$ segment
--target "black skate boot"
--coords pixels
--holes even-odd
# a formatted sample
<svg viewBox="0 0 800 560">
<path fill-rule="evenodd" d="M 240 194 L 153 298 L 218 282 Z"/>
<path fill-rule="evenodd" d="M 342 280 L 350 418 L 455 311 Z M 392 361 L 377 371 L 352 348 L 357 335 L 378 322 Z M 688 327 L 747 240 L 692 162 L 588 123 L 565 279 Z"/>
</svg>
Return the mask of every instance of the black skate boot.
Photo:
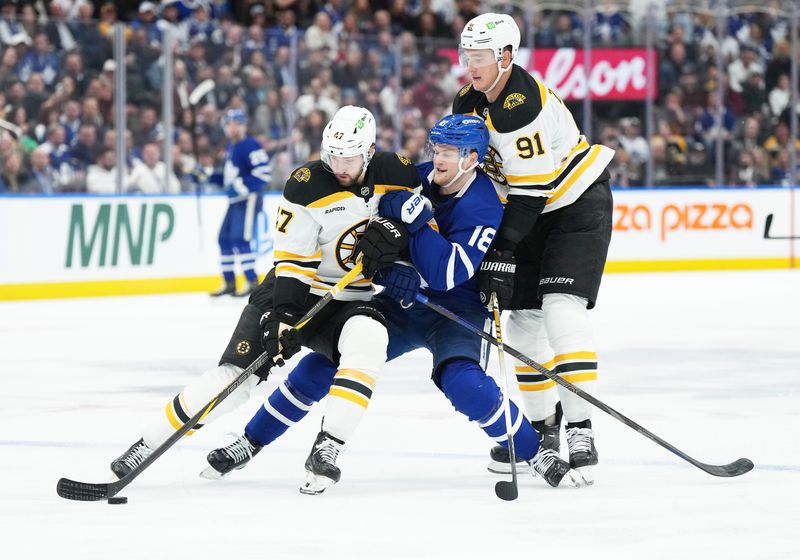
<svg viewBox="0 0 800 560">
<path fill-rule="evenodd" d="M 577 487 L 577 474 L 571 469 L 569 464 L 559 457 L 558 453 L 551 449 L 541 447 L 530 463 L 532 474 L 541 476 L 550 486 L 555 487 L 562 486 L 573 487 Z"/>
<path fill-rule="evenodd" d="M 540 448 L 552 449 L 558 454 L 560 450 L 560 427 L 563 414 L 561 403 L 556 403 L 555 422 L 552 426 L 546 426 L 546 420 L 536 421 L 531 422 L 534 428 L 540 436 Z M 511 474 L 509 453 L 507 448 L 500 446 L 495 446 L 490 452 L 490 463 L 487 469 L 491 472 L 499 474 Z M 526 467 L 526 463 L 522 461 L 517 461 L 517 471 Z"/>
<path fill-rule="evenodd" d="M 152 453 L 152 449 L 145 444 L 142 438 L 135 443 L 123 454 L 111 463 L 110 467 L 115 476 L 121 479 L 136 468 Z"/>
<path fill-rule="evenodd" d="M 219 479 L 224 477 L 234 470 L 242 469 L 262 448 L 263 446 L 255 444 L 244 434 L 230 444 L 224 447 L 213 450 L 208 454 L 207 459 L 209 465 L 205 470 L 201 472 L 200 476 L 209 479 Z"/>
<path fill-rule="evenodd" d="M 219 297 L 227 295 L 236 295 L 235 281 L 226 281 L 219 289 L 209 294 L 212 297 Z"/>
<path fill-rule="evenodd" d="M 300 493 L 313 495 L 322 493 L 326 489 L 339 481 L 341 476 L 341 471 L 336 465 L 337 458 L 345 443 L 324 431 L 320 431 L 305 464 L 306 472 L 306 478 L 300 489 Z"/>
<path fill-rule="evenodd" d="M 582 422 L 567 424 L 566 433 L 570 457 L 570 466 L 577 471 L 585 485 L 591 485 L 594 481 L 592 467 L 598 463 L 598 454 L 594 442 L 593 432 L 590 419 Z"/>
</svg>

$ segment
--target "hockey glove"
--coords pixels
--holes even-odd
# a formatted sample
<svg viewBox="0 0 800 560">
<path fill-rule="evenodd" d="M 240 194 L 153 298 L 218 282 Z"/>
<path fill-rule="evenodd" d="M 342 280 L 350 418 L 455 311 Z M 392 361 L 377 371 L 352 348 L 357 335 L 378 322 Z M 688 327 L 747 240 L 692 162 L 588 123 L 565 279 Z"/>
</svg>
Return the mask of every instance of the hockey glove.
<svg viewBox="0 0 800 560">
<path fill-rule="evenodd" d="M 377 272 L 373 280 L 373 282 L 384 287 L 384 293 L 391 298 L 399 302 L 403 308 L 408 308 L 413 304 L 420 287 L 420 277 L 416 270 L 412 267 L 400 264 L 396 264 L 390 267 L 382 269 Z"/>
<path fill-rule="evenodd" d="M 403 253 L 407 253 L 409 239 L 407 227 L 399 220 L 394 220 L 378 216 L 371 221 L 357 243 L 354 254 L 356 261 L 360 258 L 363 266 L 362 274 L 366 278 L 372 278 L 378 270 L 391 265 L 400 258 Z"/>
<path fill-rule="evenodd" d="M 393 191 L 383 196 L 380 201 L 379 206 L 379 215 L 393 219 L 398 219 L 405 223 L 410 234 L 414 233 L 428 223 L 434 216 L 431 202 L 424 195 L 406 191 Z"/>
<path fill-rule="evenodd" d="M 283 366 L 285 360 L 290 358 L 300 351 L 303 341 L 300 332 L 292 327 L 298 319 L 288 314 L 270 310 L 263 314 L 259 323 L 262 330 L 262 348 L 273 360 L 276 365 Z"/>
<path fill-rule="evenodd" d="M 493 250 L 488 253 L 481 263 L 478 272 L 478 281 L 481 303 L 489 304 L 490 297 L 493 292 L 497 295 L 498 303 L 501 308 L 508 308 L 511 304 L 514 288 L 514 276 L 516 269 L 516 264 L 512 251 L 501 251 Z"/>
</svg>

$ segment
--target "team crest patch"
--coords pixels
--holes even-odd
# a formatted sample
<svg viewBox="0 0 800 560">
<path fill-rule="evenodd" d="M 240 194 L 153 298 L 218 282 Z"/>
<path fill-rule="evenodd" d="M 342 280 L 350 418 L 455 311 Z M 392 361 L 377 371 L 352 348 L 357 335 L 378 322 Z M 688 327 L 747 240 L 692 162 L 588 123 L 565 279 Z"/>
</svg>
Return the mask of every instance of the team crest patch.
<svg viewBox="0 0 800 560">
<path fill-rule="evenodd" d="M 472 83 L 470 83 L 465 86 L 458 92 L 458 96 L 462 97 L 467 94 L 472 87 Z"/>
<path fill-rule="evenodd" d="M 240 355 L 245 355 L 249 353 L 251 349 L 250 343 L 246 341 L 241 341 L 237 344 L 236 349 L 236 353 Z"/>
<path fill-rule="evenodd" d="M 506 98 L 503 105 L 504 109 L 510 110 L 524 103 L 526 99 L 524 95 L 519 93 L 510 93 Z"/>
<path fill-rule="evenodd" d="M 353 257 L 353 253 L 359 239 L 366 229 L 370 220 L 364 220 L 349 228 L 339 239 L 336 248 L 336 257 L 338 265 L 345 271 L 349 271 L 354 266 Z"/>
<path fill-rule="evenodd" d="M 311 175 L 310 169 L 306 167 L 303 167 L 298 169 L 294 172 L 292 176 L 296 181 L 301 182 L 309 182 Z"/>
<path fill-rule="evenodd" d="M 397 154 L 398 159 L 399 159 L 402 164 L 407 166 L 411 164 L 411 160 L 406 157 L 400 154 Z"/>
</svg>

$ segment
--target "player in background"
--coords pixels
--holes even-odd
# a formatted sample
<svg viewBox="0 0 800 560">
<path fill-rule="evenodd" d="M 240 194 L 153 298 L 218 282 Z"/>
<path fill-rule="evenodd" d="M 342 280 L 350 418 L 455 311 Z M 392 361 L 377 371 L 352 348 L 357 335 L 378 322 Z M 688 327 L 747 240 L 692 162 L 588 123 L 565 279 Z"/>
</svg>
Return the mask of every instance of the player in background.
<svg viewBox="0 0 800 560">
<path fill-rule="evenodd" d="M 606 167 L 615 153 L 604 145 L 591 145 L 579 130 L 562 99 L 513 61 L 520 44 L 520 30 L 509 15 L 488 13 L 469 20 L 460 37 L 460 59 L 471 80 L 455 97 L 452 112 L 476 115 L 484 119 L 490 131 L 490 146 L 483 166 L 507 201 L 499 231 L 479 273 L 482 294 L 496 293 L 503 308 L 512 310 L 508 319 L 508 344 L 590 393 L 597 377 L 597 356 L 587 310 L 595 306 L 611 233 L 612 199 Z M 526 410 L 542 437 L 542 446 L 560 451 L 560 425 L 563 411 L 571 467 L 580 471 L 584 484 L 593 482 L 591 467 L 598 462 L 589 404 L 517 360 L 515 367 Z M 509 468 L 507 451 L 497 446 L 492 452 L 491 470 L 506 472 Z"/>
<path fill-rule="evenodd" d="M 458 411 L 474 421 L 493 439 L 506 448 L 508 443 L 503 412 L 503 395 L 494 380 L 485 374 L 486 352 L 481 339 L 427 307 L 413 304 L 419 287 L 431 299 L 477 325 L 485 324 L 489 315 L 480 300 L 474 274 L 491 243 L 502 216 L 502 205 L 489 178 L 478 167 L 488 147 L 488 131 L 480 118 L 452 114 L 440 120 L 430 131 L 433 161 L 416 166 L 422 179 L 421 193 L 391 192 L 380 200 L 380 215 L 403 221 L 408 227 L 411 265 L 398 263 L 379 270 L 373 281 L 386 287 L 374 300 L 386 318 L 389 330 L 388 354 L 389 360 L 418 348 L 426 348 L 433 353 L 433 381 Z M 206 476 L 220 477 L 245 466 L 251 458 L 305 416 L 312 405 L 327 395 L 330 400 L 342 395 L 367 405 L 372 391 L 364 391 L 324 356 L 315 353 L 305 356 L 280 387 L 274 391 L 246 426 L 243 434 L 232 444 L 209 452 Z M 511 402 L 515 449 L 522 460 L 532 461 L 533 468 L 553 486 L 558 485 L 570 467 L 551 450 L 539 450 L 539 437 L 515 404 Z M 316 495 L 340 480 L 341 473 L 336 461 L 348 438 L 336 434 L 324 448 L 316 442 L 306 464 L 307 475 L 300 492 Z M 344 412 L 327 407 L 323 427 Z M 564 479 L 574 485 L 572 476 Z"/>
<path fill-rule="evenodd" d="M 111 464 L 111 469 L 118 478 L 128 474 L 255 360 L 263 347 L 280 365 L 305 344 L 338 365 L 340 375 L 360 391 L 368 394 L 386 359 L 387 333 L 382 315 L 370 302 L 375 291 L 369 279 L 380 263 L 392 263 L 407 245 L 408 233 L 399 220 L 369 221 L 377 216 L 379 200 L 388 189 L 412 190 L 420 183 L 415 167 L 392 152 L 375 154 L 376 127 L 373 115 L 363 107 L 343 106 L 323 130 L 322 161 L 312 161 L 294 171 L 287 182 L 278 212 L 275 242 L 275 267 L 251 295 L 217 367 L 209 370 L 166 403 L 165 411 L 144 427 L 141 438 Z M 299 331 L 291 326 L 353 267 L 355 243 L 359 237 L 358 252 L 365 270 Z M 349 394 L 328 400 L 328 411 L 340 410 L 340 423 L 330 422 L 324 426 L 325 432 L 346 436 L 364 409 L 363 403 Z M 266 378 L 270 371 L 266 366 L 251 376 L 187 435 L 246 401 L 259 378 Z"/>
<path fill-rule="evenodd" d="M 247 116 L 242 110 L 232 109 L 225 113 L 222 124 L 229 142 L 226 148 L 226 155 L 222 175 L 212 175 L 211 181 L 222 184 L 229 199 L 229 206 L 220 229 L 218 240 L 220 249 L 223 284 L 221 288 L 210 294 L 214 297 L 225 295 L 247 296 L 258 286 L 258 278 L 255 269 L 255 255 L 252 245 L 256 217 L 262 208 L 262 191 L 268 186 L 271 179 L 271 169 L 269 157 L 255 138 L 247 135 Z M 237 255 L 247 283 L 244 289 L 237 292 L 234 268 Z"/>
</svg>

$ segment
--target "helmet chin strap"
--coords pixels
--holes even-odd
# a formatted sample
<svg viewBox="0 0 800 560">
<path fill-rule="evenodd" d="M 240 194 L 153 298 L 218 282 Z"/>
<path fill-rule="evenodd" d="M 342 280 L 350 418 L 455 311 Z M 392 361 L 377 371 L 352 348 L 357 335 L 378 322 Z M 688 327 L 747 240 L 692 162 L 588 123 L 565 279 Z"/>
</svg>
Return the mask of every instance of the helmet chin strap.
<svg viewBox="0 0 800 560">
<path fill-rule="evenodd" d="M 449 188 L 454 184 L 466 173 L 470 172 L 476 167 L 477 167 L 479 162 L 477 161 L 472 165 L 466 169 L 463 169 L 463 164 L 466 159 L 465 157 L 461 156 L 458 163 L 459 170 L 455 176 L 446 184 L 441 186 L 440 188 L 445 190 Z"/>
<path fill-rule="evenodd" d="M 496 78 L 490 86 L 485 90 L 481 93 L 487 94 L 493 90 L 496 86 L 504 73 L 509 71 L 512 67 L 511 63 L 506 69 L 502 68 L 502 61 L 498 61 L 497 64 L 498 70 L 498 74 Z"/>
</svg>

